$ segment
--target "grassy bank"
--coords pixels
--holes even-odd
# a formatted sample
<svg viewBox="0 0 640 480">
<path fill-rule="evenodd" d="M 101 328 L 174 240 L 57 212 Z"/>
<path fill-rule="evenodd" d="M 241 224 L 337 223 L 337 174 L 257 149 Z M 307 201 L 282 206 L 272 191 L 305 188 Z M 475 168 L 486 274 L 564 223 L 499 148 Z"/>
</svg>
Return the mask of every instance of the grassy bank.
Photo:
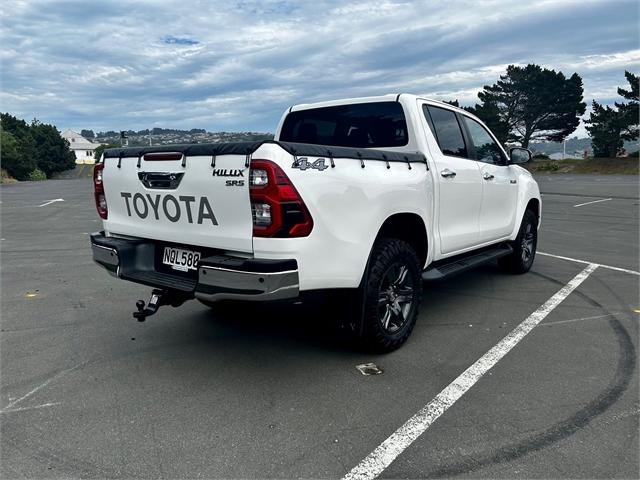
<svg viewBox="0 0 640 480">
<path fill-rule="evenodd" d="M 0 184 L 13 183 L 17 182 L 17 180 L 16 180 L 10 176 L 6 170 L 2 169 L 0 169 Z"/>
<path fill-rule="evenodd" d="M 638 175 L 640 170 L 640 160 L 637 158 L 589 158 L 585 160 L 580 159 L 554 160 L 535 160 L 524 166 L 533 173 L 574 174 L 613 174 Z"/>
</svg>

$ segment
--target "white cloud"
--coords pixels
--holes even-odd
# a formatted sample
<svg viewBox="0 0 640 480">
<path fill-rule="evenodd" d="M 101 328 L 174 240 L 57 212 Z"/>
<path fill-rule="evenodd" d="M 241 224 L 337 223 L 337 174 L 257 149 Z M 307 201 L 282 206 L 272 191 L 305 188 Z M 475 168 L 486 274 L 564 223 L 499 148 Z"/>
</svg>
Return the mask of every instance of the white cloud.
<svg viewBox="0 0 640 480">
<path fill-rule="evenodd" d="M 273 131 L 282 111 L 293 103 L 403 91 L 427 94 L 442 99 L 457 98 L 464 103 L 474 103 L 479 89 L 495 81 L 509 64 L 535 63 L 583 76 L 586 100 L 605 97 L 604 102 L 614 99 L 616 87 L 624 82 L 623 69 L 636 69 L 640 58 L 637 27 L 638 13 L 633 0 L 578 0 L 513 2 L 508 0 L 466 0 L 351 2 L 328 0 L 301 2 L 276 0 L 223 2 L 191 1 L 97 2 L 51 1 L 15 1 L 1 13 L 2 110 L 28 119 L 36 117 L 63 127 L 103 129 L 144 128 L 150 126 Z"/>
</svg>

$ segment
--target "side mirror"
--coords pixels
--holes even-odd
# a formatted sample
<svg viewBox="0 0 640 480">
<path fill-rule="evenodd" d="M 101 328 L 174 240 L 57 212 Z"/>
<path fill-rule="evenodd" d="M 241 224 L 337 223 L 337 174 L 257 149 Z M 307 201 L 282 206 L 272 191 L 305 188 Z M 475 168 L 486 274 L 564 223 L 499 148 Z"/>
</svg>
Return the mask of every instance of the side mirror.
<svg viewBox="0 0 640 480">
<path fill-rule="evenodd" d="M 531 161 L 532 157 L 532 152 L 526 148 L 518 147 L 512 147 L 509 151 L 510 157 L 509 164 L 523 164 Z"/>
</svg>

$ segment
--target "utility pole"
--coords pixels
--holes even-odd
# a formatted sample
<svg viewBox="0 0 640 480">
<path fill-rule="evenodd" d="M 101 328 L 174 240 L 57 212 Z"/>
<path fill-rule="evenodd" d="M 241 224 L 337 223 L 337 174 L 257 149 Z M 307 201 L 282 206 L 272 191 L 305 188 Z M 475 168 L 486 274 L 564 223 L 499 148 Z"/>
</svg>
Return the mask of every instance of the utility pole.
<svg viewBox="0 0 640 480">
<path fill-rule="evenodd" d="M 564 160 L 566 157 L 566 139 L 567 138 L 563 139 L 563 154 L 562 159 Z"/>
</svg>

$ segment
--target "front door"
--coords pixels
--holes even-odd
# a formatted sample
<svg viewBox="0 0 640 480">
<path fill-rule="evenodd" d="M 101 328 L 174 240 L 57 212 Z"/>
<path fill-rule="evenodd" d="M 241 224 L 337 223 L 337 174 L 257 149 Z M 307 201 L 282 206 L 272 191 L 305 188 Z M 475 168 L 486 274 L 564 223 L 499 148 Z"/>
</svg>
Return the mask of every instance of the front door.
<svg viewBox="0 0 640 480">
<path fill-rule="evenodd" d="M 479 243 L 485 243 L 504 238 L 510 235 L 515 226 L 518 188 L 517 182 L 516 167 L 507 165 L 506 155 L 497 142 L 483 125 L 468 116 L 461 115 L 463 122 L 467 129 L 468 139 L 473 146 L 474 156 L 478 163 L 482 180 L 483 189 L 481 210 L 479 220 L 480 229 L 479 238 Z"/>
</svg>

